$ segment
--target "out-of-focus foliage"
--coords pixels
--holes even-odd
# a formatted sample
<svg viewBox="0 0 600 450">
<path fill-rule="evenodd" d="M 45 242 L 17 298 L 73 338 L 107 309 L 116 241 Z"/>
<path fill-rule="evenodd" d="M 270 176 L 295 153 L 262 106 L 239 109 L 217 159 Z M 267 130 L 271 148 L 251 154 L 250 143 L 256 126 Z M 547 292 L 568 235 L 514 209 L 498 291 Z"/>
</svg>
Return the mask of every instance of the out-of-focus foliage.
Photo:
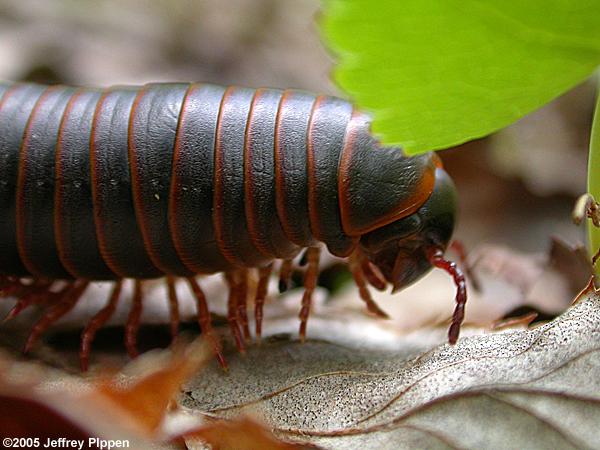
<svg viewBox="0 0 600 450">
<path fill-rule="evenodd" d="M 595 102 L 596 79 L 591 78 L 513 124 L 493 134 L 487 142 L 489 146 L 489 156 L 494 167 L 494 172 L 503 177 L 522 180 L 528 190 L 538 196 L 546 198 L 553 195 L 568 194 L 576 198 L 585 191 L 590 133 Z"/>
<path fill-rule="evenodd" d="M 128 0 L 1 0 L 0 5 L 0 79 L 100 86 L 166 81 L 193 81 L 286 88 L 293 87 L 320 92 L 335 93 L 329 78 L 331 59 L 322 45 L 314 25 L 314 16 L 319 7 L 319 0 L 227 0 L 158 0 L 152 1 Z"/>
<path fill-rule="evenodd" d="M 123 373 L 111 375 L 106 368 L 96 376 L 84 380 L 53 369 L 43 368 L 34 364 L 14 360 L 0 353 L 0 438 L 33 437 L 52 439 L 73 439 L 86 440 L 96 437 L 104 439 L 119 439 L 128 441 L 132 448 L 150 448 L 150 440 L 157 440 L 156 448 L 165 448 L 158 443 L 169 439 L 164 426 L 170 412 L 169 406 L 183 382 L 206 365 L 212 354 L 209 344 L 202 340 L 198 340 L 190 344 L 177 346 L 171 351 L 160 352 L 138 359 L 137 376 L 131 377 Z"/>
<path fill-rule="evenodd" d="M 335 77 L 339 85 L 351 95 L 358 104 L 374 113 L 373 130 L 388 144 L 402 144 L 410 154 L 444 148 L 486 135 L 507 125 L 577 84 L 590 74 L 600 62 L 600 3 L 596 0 L 554 0 L 550 1 L 532 0 L 461 1 L 419 0 L 371 2 L 367 0 L 328 0 L 326 4 L 322 26 L 324 37 L 340 58 Z"/>
<path fill-rule="evenodd" d="M 600 96 L 598 96 L 591 136 L 590 145 L 590 150 L 588 168 L 588 192 L 592 194 L 597 200 L 600 200 Z M 600 248 L 600 229 L 596 228 L 589 222 L 588 232 L 590 248 L 590 253 L 595 254 Z"/>
</svg>

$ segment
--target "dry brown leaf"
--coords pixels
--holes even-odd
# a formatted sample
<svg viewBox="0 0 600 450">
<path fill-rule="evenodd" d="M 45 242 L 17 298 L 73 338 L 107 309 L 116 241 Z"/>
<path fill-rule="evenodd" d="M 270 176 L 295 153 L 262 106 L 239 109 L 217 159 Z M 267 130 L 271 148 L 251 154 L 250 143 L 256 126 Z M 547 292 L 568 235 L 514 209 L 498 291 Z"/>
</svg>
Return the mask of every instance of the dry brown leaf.
<svg viewBox="0 0 600 450">
<path fill-rule="evenodd" d="M 212 450 L 292 450 L 312 449 L 317 447 L 279 441 L 265 428 L 257 422 L 246 417 L 243 417 L 237 420 L 219 420 L 205 426 L 194 432 L 186 434 L 186 441 L 189 449 L 205 448 L 205 444 L 209 444 Z M 197 438 L 201 441 L 197 446 L 195 442 Z"/>
<path fill-rule="evenodd" d="M 496 245 L 483 245 L 474 250 L 469 259 L 475 273 L 482 281 L 482 297 L 503 299 L 507 295 L 507 291 L 517 291 L 514 302 L 502 302 L 514 308 L 523 305 L 535 306 L 542 311 L 556 314 L 563 311 L 570 301 L 587 281 L 594 271 L 584 246 L 573 246 L 556 237 L 551 237 L 547 254 L 524 253 L 507 247 Z"/>
<path fill-rule="evenodd" d="M 200 340 L 186 346 L 179 345 L 171 352 L 164 351 L 142 356 L 122 373 L 109 377 L 103 374 L 96 378 L 89 378 L 87 382 L 54 369 L 43 371 L 39 365 L 3 359 L 0 377 L 0 437 L 25 437 L 83 439 L 86 443 L 90 437 L 127 440 L 132 448 L 167 448 L 165 442 L 169 440 L 169 433 L 165 433 L 163 427 L 170 403 L 182 384 L 192 373 L 197 372 L 213 355 L 212 346 Z M 125 375 L 129 372 L 135 372 L 137 367 L 137 376 Z"/>
<path fill-rule="evenodd" d="M 37 383 L 19 383 L 2 377 L 0 381 L 0 438 L 39 438 L 42 446 L 49 439 L 56 440 L 60 439 L 79 440 L 88 444 L 90 439 L 117 440 L 128 442 L 131 448 L 149 448 L 150 441 L 132 430 L 129 424 L 129 418 L 113 407 L 107 407 L 107 402 L 86 394 L 77 394 L 67 389 L 55 389 L 48 391 L 43 385 L 41 380 Z M 27 364 L 22 362 L 16 371 L 27 372 L 29 368 L 22 366 Z M 156 449 L 166 447 L 155 446 Z"/>
<path fill-rule="evenodd" d="M 197 372 L 212 356 L 212 346 L 208 346 L 204 341 L 198 341 L 185 348 L 176 348 L 173 356 L 168 364 L 163 367 L 156 368 L 129 386 L 119 386 L 114 379 L 101 383 L 90 396 L 112 401 L 114 406 L 124 412 L 137 427 L 151 436 L 155 436 L 159 430 L 159 426 L 167 413 L 168 405 L 178 392 L 180 387 L 193 373 Z"/>
<path fill-rule="evenodd" d="M 312 341 L 303 345 L 287 341 L 270 342 L 251 348 L 246 356 L 229 355 L 231 371 L 227 377 L 212 367 L 185 386 L 181 404 L 205 415 L 217 418 L 227 418 L 249 413 L 260 415 L 279 437 L 333 449 L 430 448 L 532 448 L 600 448 L 600 443 L 596 438 L 600 412 L 600 295 L 589 286 L 581 295 L 580 301 L 554 321 L 533 329 L 467 337 L 454 347 L 443 345 L 414 358 L 414 350 L 399 349 L 395 352 L 352 349 L 329 343 Z"/>
</svg>

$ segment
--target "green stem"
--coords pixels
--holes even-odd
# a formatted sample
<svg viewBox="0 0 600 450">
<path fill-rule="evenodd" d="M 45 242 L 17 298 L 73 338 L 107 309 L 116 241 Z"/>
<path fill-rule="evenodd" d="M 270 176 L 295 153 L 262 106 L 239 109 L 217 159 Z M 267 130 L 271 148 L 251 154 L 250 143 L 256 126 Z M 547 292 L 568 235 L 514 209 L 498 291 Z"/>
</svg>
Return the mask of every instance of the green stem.
<svg viewBox="0 0 600 450">
<path fill-rule="evenodd" d="M 588 169 L 588 184 L 587 189 L 589 193 L 593 195 L 596 200 L 600 200 L 600 86 L 597 92 L 597 97 L 592 128 L 590 142 Z M 588 228 L 589 250 L 591 255 L 595 254 L 600 247 L 600 229 L 595 227 L 589 220 L 587 224 Z"/>
</svg>

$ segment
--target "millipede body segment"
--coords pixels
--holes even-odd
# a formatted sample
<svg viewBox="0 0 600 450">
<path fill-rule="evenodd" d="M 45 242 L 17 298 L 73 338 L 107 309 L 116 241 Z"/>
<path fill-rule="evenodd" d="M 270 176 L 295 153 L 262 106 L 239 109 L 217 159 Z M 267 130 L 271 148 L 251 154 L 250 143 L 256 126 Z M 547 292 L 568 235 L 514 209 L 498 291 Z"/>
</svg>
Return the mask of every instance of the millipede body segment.
<svg viewBox="0 0 600 450">
<path fill-rule="evenodd" d="M 347 259 L 361 295 L 371 313 L 385 315 L 370 298 L 367 283 L 381 290 L 389 284 L 396 290 L 413 282 L 434 265 L 451 271 L 458 285 L 462 275 L 455 265 L 444 264 L 443 254 L 454 227 L 455 197 L 453 185 L 435 154 L 407 158 L 400 149 L 383 147 L 369 134 L 369 118 L 342 99 L 294 90 L 254 89 L 193 83 L 148 84 L 142 87 L 116 87 L 103 90 L 0 82 L 0 291 L 18 297 L 17 310 L 36 303 L 46 303 L 49 311 L 34 328 L 33 338 L 70 310 L 91 280 L 117 280 L 116 286 L 107 304 L 85 329 L 82 338 L 82 364 L 86 368 L 92 336 L 114 311 L 124 278 L 137 279 L 132 310 L 126 328 L 128 353 L 135 355 L 135 338 L 143 299 L 142 279 L 167 276 L 172 329 L 175 334 L 178 322 L 175 276 L 187 279 L 198 302 L 199 322 L 205 333 L 211 333 L 209 313 L 196 275 L 223 272 L 230 288 L 228 321 L 240 350 L 249 336 L 246 308 L 249 271 L 256 271 L 259 278 L 255 312 L 257 332 L 260 336 L 263 304 L 274 261 L 282 260 L 281 288 L 285 288 L 293 257 L 305 251 L 305 291 L 301 311 L 301 338 L 304 334 L 318 272 L 319 248 L 324 245 L 332 254 Z M 67 283 L 63 293 L 50 292 L 50 286 L 59 279 Z M 465 299 L 464 280 L 456 302 L 462 312 Z M 450 341 L 456 341 L 459 323 L 453 324 Z"/>
</svg>

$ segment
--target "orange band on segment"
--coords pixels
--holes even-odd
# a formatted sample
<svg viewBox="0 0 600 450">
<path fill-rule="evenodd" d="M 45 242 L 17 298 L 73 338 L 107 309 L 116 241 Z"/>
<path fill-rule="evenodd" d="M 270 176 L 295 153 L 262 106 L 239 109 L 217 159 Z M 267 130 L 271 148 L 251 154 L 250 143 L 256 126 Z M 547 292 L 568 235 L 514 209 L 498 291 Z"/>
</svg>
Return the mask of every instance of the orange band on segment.
<svg viewBox="0 0 600 450">
<path fill-rule="evenodd" d="M 180 131 L 186 114 L 190 93 L 200 86 L 196 84 L 190 84 L 184 96 L 178 121 L 174 145 L 171 175 L 171 184 L 169 192 L 168 217 L 169 227 L 174 247 L 181 261 L 187 269 L 194 273 L 198 273 L 202 272 L 186 257 L 186 250 L 181 240 L 179 224 L 177 220 L 178 216 L 174 212 L 180 208 L 177 193 L 178 186 L 177 183 L 178 179 L 177 170 L 181 156 L 181 152 L 182 140 Z"/>
<path fill-rule="evenodd" d="M 140 230 L 145 251 L 155 267 L 165 273 L 169 272 L 166 267 L 161 267 L 160 258 L 157 258 L 149 235 L 148 226 L 145 220 L 144 207 L 142 203 L 142 194 L 138 174 L 138 160 L 136 150 L 134 147 L 134 121 L 137 110 L 142 99 L 147 92 L 147 86 L 143 86 L 137 93 L 130 112 L 128 128 L 128 142 L 127 147 L 130 167 L 131 187 L 135 213 L 138 224 Z"/>
<path fill-rule="evenodd" d="M 97 164 L 95 154 L 96 153 L 94 143 L 96 137 L 99 113 L 102 109 L 107 96 L 110 94 L 110 91 L 105 91 L 100 97 L 96 106 L 92 123 L 92 128 L 90 138 L 90 170 L 94 220 L 100 255 L 109 269 L 120 277 L 126 277 L 125 273 L 121 271 L 113 259 L 108 248 L 106 236 L 104 232 L 103 222 L 103 218 L 99 210 L 98 204 L 101 203 L 99 198 L 98 185 Z"/>
<path fill-rule="evenodd" d="M 26 246 L 27 235 L 26 230 L 25 203 L 24 195 L 27 159 L 25 153 L 27 147 L 31 136 L 31 128 L 38 111 L 51 93 L 61 87 L 59 86 L 53 86 L 46 89 L 43 94 L 39 97 L 28 119 L 21 144 L 19 155 L 19 164 L 17 180 L 16 199 L 16 221 L 17 243 L 18 252 L 25 267 L 32 274 L 42 276 L 43 274 L 33 263 L 29 257 Z"/>
<path fill-rule="evenodd" d="M 275 122 L 274 147 L 275 180 L 275 197 L 277 213 L 284 232 L 290 241 L 292 233 L 289 224 L 289 219 L 286 213 L 284 193 L 285 186 L 284 188 L 285 179 L 282 166 L 282 159 L 280 153 L 280 141 L 279 137 L 281 124 L 281 116 L 282 106 L 289 95 L 289 91 L 284 91 L 284 92 L 280 100 Z"/>
<path fill-rule="evenodd" d="M 99 245 L 99 250 L 102 257 L 107 266 L 115 273 L 121 277 L 126 276 L 119 269 L 112 259 L 107 244 L 103 225 L 102 227 L 103 219 L 97 206 L 100 202 L 98 199 L 99 194 L 97 189 L 98 183 L 98 179 L 96 167 L 95 149 L 94 145 L 97 128 L 97 119 L 106 99 L 110 92 L 108 91 L 103 93 L 97 103 L 92 122 L 92 127 L 90 139 L 90 163 L 91 181 L 92 195 L 94 208 L 94 220 L 96 228 L 96 232 Z"/>
<path fill-rule="evenodd" d="M 64 135 L 64 126 L 76 102 L 83 92 L 82 90 L 78 90 L 73 95 L 67 104 L 60 123 L 58 133 L 55 156 L 55 175 L 54 208 L 54 224 L 55 238 L 58 256 L 65 269 L 75 278 L 79 277 L 78 271 L 67 256 L 66 246 L 63 237 L 61 216 L 61 212 L 63 208 L 61 190 L 62 182 L 63 178 L 62 173 L 62 150 Z"/>
<path fill-rule="evenodd" d="M 441 160 L 437 155 L 432 154 L 430 165 L 424 172 L 414 191 L 398 204 L 394 211 L 378 219 L 368 227 L 353 229 L 350 225 L 349 214 L 352 206 L 348 202 L 350 197 L 348 192 L 350 179 L 353 175 L 351 171 L 351 162 L 354 155 L 353 150 L 354 141 L 361 129 L 368 126 L 369 118 L 364 114 L 355 110 L 348 125 L 346 138 L 340 159 L 338 178 L 338 187 L 341 221 L 345 233 L 350 236 L 360 236 L 414 213 L 425 203 L 433 191 L 435 180 L 435 167 L 441 167 Z"/>
<path fill-rule="evenodd" d="M 2 110 L 9 97 L 13 95 L 15 91 L 22 87 L 22 85 L 18 83 L 16 83 L 6 90 L 0 99 L 0 110 Z"/>
<path fill-rule="evenodd" d="M 245 214 L 248 233 L 255 248 L 263 255 L 271 258 L 275 256 L 271 253 L 269 248 L 264 243 L 261 239 L 256 221 L 254 212 L 256 208 L 254 200 L 253 179 L 254 171 L 252 165 L 252 160 L 255 156 L 249 143 L 249 138 L 254 120 L 254 111 L 256 103 L 264 93 L 266 89 L 257 89 L 252 100 L 248 116 L 248 120 L 245 132 L 243 157 L 244 161 L 244 178 L 243 182 L 244 186 L 245 210 Z"/>
<path fill-rule="evenodd" d="M 215 139 L 214 160 L 214 187 L 213 218 L 215 237 L 219 249 L 226 260 L 235 266 L 239 265 L 238 260 L 228 249 L 223 236 L 223 210 L 225 206 L 223 203 L 223 179 L 222 175 L 223 157 L 221 137 L 222 122 L 224 106 L 227 100 L 237 88 L 232 86 L 227 88 L 223 95 L 220 106 L 218 115 Z"/>
<path fill-rule="evenodd" d="M 437 154 L 438 153 L 433 152 L 432 154 L 431 152 L 432 161 L 434 164 L 436 168 L 444 169 L 443 168 L 443 163 L 441 159 Z"/>
<path fill-rule="evenodd" d="M 351 118 L 346 130 L 346 135 L 343 148 L 340 157 L 338 176 L 338 185 L 340 214 L 342 225 L 344 232 L 350 236 L 356 236 L 364 233 L 354 230 L 349 227 L 350 222 L 348 217 L 351 206 L 348 202 L 349 196 L 348 192 L 349 186 L 349 180 L 352 175 L 350 172 L 350 164 L 352 156 L 352 145 L 358 131 L 368 121 L 368 117 L 358 111 L 353 110 Z"/>
<path fill-rule="evenodd" d="M 315 112 L 326 97 L 327 96 L 321 95 L 315 101 L 311 110 L 308 127 L 308 131 L 306 151 L 307 161 L 307 169 L 308 208 L 310 223 L 310 227 L 313 235 L 318 241 L 323 241 L 324 237 L 319 225 L 318 208 L 316 191 L 315 186 L 317 182 L 315 170 L 315 163 L 313 139 L 313 132 Z"/>
<path fill-rule="evenodd" d="M 291 224 L 293 220 L 289 217 L 286 205 L 286 194 L 287 190 L 286 183 L 286 179 L 287 175 L 284 170 L 284 158 L 282 154 L 284 150 L 281 141 L 282 112 L 286 103 L 293 94 L 294 96 L 294 91 L 287 90 L 284 91 L 279 103 L 275 121 L 274 150 L 275 182 L 275 200 L 278 217 L 284 233 L 288 240 L 293 243 L 301 246 L 304 244 Z"/>
</svg>

